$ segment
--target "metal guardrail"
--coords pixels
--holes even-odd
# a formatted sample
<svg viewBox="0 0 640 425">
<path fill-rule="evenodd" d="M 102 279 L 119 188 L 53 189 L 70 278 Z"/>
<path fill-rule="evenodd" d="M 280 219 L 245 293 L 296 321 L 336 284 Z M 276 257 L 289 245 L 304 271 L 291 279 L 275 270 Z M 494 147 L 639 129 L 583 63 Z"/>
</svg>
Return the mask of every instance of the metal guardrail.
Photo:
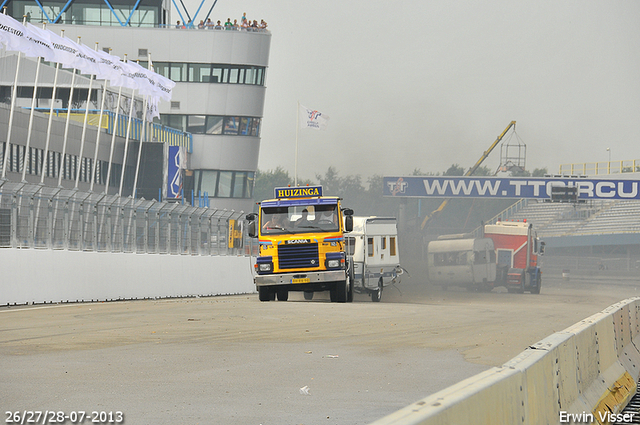
<svg viewBox="0 0 640 425">
<path fill-rule="evenodd" d="M 145 122 L 149 127 L 149 136 L 144 139 L 166 143 L 172 146 L 182 146 L 186 148 L 187 153 L 192 153 L 193 138 L 191 133 L 168 127 L 158 123 Z M 103 111 L 103 118 L 101 127 L 105 129 L 108 135 L 113 133 L 115 127 L 116 135 L 125 138 L 127 134 L 127 129 L 129 126 L 129 116 L 124 114 L 118 114 L 116 121 L 116 113 L 110 111 Z M 129 134 L 129 139 L 139 141 L 144 135 L 143 121 L 132 116 Z M 100 110 L 89 110 L 87 121 L 89 125 L 96 126 L 100 123 Z M 85 109 L 70 109 L 70 119 L 79 122 L 83 122 L 85 118 Z M 54 108 L 53 113 L 58 117 L 66 117 L 69 110 L 62 108 Z M 48 115 L 51 109 L 47 108 L 35 108 L 35 110 L 42 112 Z M 22 108 L 26 110 L 31 108 Z"/>
<path fill-rule="evenodd" d="M 178 203 L 150 201 L 89 192 L 7 181 L 0 183 L 0 247 L 11 248 L 38 248 L 83 251 L 194 255 L 245 255 L 252 251 L 252 241 L 247 239 L 246 250 L 243 228 L 244 213 L 232 210 L 194 207 Z"/>
<path fill-rule="evenodd" d="M 585 163 L 561 164 L 559 167 L 559 175 L 580 175 L 584 176 L 601 175 L 616 174 L 640 172 L 640 160 L 634 160 L 608 161 L 599 162 Z"/>
</svg>

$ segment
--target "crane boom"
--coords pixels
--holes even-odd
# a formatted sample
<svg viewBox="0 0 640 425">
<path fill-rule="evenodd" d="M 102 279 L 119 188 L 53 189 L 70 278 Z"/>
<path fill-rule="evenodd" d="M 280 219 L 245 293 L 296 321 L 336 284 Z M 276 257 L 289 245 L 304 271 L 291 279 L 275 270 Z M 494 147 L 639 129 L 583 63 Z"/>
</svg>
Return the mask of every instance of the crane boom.
<svg viewBox="0 0 640 425">
<path fill-rule="evenodd" d="M 475 172 L 494 149 L 500 142 L 511 128 L 515 127 L 516 121 L 511 121 L 505 129 L 497 138 L 489 148 L 489 149 L 485 151 L 479 159 L 463 176 L 471 176 Z M 420 229 L 424 229 L 428 221 L 441 213 L 448 203 L 450 199 L 448 198 L 441 203 L 439 207 L 430 214 L 425 216 Z"/>
</svg>

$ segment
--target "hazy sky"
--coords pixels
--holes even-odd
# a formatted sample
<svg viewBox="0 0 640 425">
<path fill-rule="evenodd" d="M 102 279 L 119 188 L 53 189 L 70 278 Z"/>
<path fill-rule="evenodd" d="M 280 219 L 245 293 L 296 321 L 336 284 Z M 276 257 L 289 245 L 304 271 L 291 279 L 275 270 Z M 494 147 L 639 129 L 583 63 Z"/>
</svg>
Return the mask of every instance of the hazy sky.
<svg viewBox="0 0 640 425">
<path fill-rule="evenodd" d="M 326 131 L 299 130 L 299 179 L 312 179 L 334 165 L 341 175 L 359 174 L 365 179 L 372 174 L 393 175 L 409 174 L 415 169 L 440 173 L 454 163 L 470 168 L 513 119 L 518 137 L 527 145 L 527 169 L 547 167 L 554 174 L 562 163 L 608 161 L 610 147 L 612 160 L 640 159 L 640 0 L 542 0 L 536 1 L 410 0 L 399 2 L 372 0 L 270 0 L 218 0 L 211 16 L 213 20 L 239 19 L 245 11 L 250 19 L 266 20 L 272 33 L 259 168 L 268 171 L 282 165 L 293 177 L 297 102 L 331 117 Z M 493 169 L 499 165 L 500 151 L 496 148 L 485 164 Z M 207 0 L 196 20 L 204 18 L 214 0 Z M 192 1 L 187 4 L 192 16 L 200 1 Z"/>
</svg>

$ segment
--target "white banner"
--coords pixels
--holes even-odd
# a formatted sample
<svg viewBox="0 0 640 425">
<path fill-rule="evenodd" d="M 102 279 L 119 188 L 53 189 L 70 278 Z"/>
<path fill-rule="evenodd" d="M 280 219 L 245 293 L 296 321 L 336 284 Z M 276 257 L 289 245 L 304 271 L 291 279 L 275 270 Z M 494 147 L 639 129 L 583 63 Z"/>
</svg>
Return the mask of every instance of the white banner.
<svg viewBox="0 0 640 425">
<path fill-rule="evenodd" d="M 77 46 L 79 50 L 76 61 L 77 65 L 77 69 L 80 69 L 84 74 L 93 75 L 98 75 L 101 71 L 99 64 L 100 58 L 97 54 L 96 50 L 92 49 L 87 46 L 83 44 L 79 43 Z"/>
<path fill-rule="evenodd" d="M 31 54 L 27 53 L 27 56 L 36 57 L 41 57 L 48 61 L 52 61 L 55 55 L 51 45 L 50 39 L 48 35 L 44 30 L 38 29 L 34 30 L 28 23 L 26 30 L 26 35 L 32 44 L 30 51 Z"/>
<path fill-rule="evenodd" d="M 98 50 L 94 53 L 99 57 L 98 65 L 100 73 L 96 74 L 97 78 L 108 80 L 112 81 L 111 80 L 119 76 L 121 71 L 121 67 L 120 66 L 121 62 L 119 57 L 112 55 L 102 50 Z"/>
<path fill-rule="evenodd" d="M 18 51 L 22 52 L 27 56 L 33 57 L 44 56 L 52 57 L 52 53 L 50 50 L 48 39 L 43 39 L 38 34 L 31 31 L 10 16 L 0 13 L 0 41 L 5 45 L 7 50 L 12 51 Z"/>
<path fill-rule="evenodd" d="M 59 63 L 66 68 L 77 68 L 78 63 L 77 56 L 79 52 L 79 47 L 76 43 L 65 37 L 62 37 L 56 34 L 51 31 L 47 30 L 55 56 L 53 61 Z"/>
<path fill-rule="evenodd" d="M 165 77 L 132 62 L 124 63 L 117 57 L 100 50 L 94 50 L 84 45 L 58 35 L 49 30 L 39 28 L 29 23 L 26 27 L 10 16 L 0 13 L 0 43 L 4 44 L 9 51 L 19 51 L 30 57 L 42 57 L 48 61 L 60 63 L 63 67 L 78 69 L 84 74 L 95 75 L 100 79 L 108 79 L 113 86 L 120 86 L 137 90 L 142 94 L 169 101 L 176 83 Z"/>
<path fill-rule="evenodd" d="M 146 120 L 149 122 L 153 122 L 154 117 L 159 117 L 160 115 L 158 107 L 158 97 L 150 96 L 148 96 L 147 108 L 146 115 Z"/>
<path fill-rule="evenodd" d="M 154 67 L 150 57 L 149 59 L 150 70 L 154 72 L 157 84 L 156 83 L 157 94 L 160 98 L 166 101 L 171 101 L 172 91 L 176 84 L 175 82 L 159 74 L 155 73 Z"/>
<path fill-rule="evenodd" d="M 302 105 L 299 105 L 299 122 L 300 128 L 311 128 L 317 130 L 325 130 L 328 123 L 329 117 L 316 110 L 310 109 Z"/>
</svg>

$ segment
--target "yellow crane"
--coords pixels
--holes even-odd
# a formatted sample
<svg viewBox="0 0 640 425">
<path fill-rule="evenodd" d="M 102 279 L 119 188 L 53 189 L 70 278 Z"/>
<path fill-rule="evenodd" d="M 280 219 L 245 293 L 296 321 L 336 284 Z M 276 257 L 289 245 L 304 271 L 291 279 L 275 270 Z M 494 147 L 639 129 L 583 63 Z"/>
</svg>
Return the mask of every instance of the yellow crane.
<svg viewBox="0 0 640 425">
<path fill-rule="evenodd" d="M 489 149 L 485 151 L 479 159 L 463 176 L 471 176 L 479 167 L 492 151 L 500 142 L 504 137 L 507 132 L 513 127 L 515 127 L 516 121 L 511 121 L 509 125 L 505 129 L 497 138 L 492 144 Z M 430 214 L 425 216 L 420 229 L 424 229 L 428 221 L 440 214 L 449 202 L 450 198 L 447 198 L 441 203 L 439 207 Z"/>
</svg>

